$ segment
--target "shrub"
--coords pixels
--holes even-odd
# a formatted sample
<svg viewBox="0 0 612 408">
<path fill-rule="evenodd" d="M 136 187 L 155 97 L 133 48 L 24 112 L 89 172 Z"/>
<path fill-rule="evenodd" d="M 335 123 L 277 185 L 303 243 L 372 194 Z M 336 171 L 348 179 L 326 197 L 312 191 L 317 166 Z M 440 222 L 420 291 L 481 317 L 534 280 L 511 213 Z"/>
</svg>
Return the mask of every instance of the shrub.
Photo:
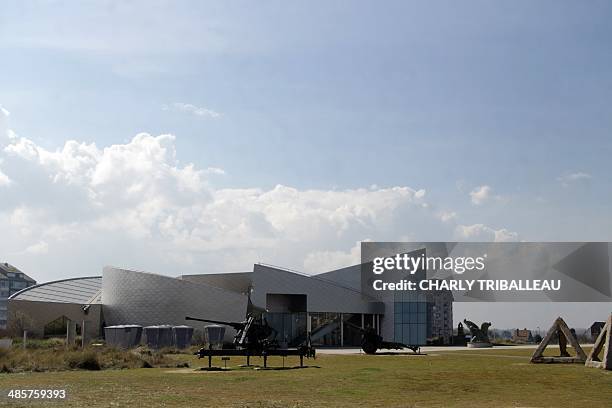
<svg viewBox="0 0 612 408">
<path fill-rule="evenodd" d="M 70 355 L 66 358 L 68 367 L 86 370 L 100 370 L 101 366 L 97 354 L 93 351 L 85 351 L 81 353 L 77 353 Z"/>
</svg>

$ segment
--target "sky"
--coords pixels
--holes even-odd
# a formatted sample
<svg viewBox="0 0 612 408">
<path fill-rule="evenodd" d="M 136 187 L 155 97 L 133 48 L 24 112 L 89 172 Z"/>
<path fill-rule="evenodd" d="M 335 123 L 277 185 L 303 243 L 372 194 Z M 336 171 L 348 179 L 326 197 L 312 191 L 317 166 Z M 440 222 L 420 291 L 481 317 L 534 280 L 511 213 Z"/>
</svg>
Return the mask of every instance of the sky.
<svg viewBox="0 0 612 408">
<path fill-rule="evenodd" d="M 611 241 L 612 65 L 612 3 L 603 1 L 431 2 L 362 2 L 356 1 L 264 2 L 146 1 L 116 2 L 6 1 L 0 15 L 0 259 L 17 266 L 40 282 L 75 276 L 99 275 L 106 264 L 173 275 L 250 270 L 256 261 L 317 273 L 359 262 L 360 240 L 399 241 Z M 610 304 L 538 305 L 538 314 L 527 304 L 517 313 L 516 305 L 455 305 L 455 320 L 488 318 L 495 307 L 496 326 L 547 326 L 561 310 L 573 324 L 583 328 L 610 311 Z"/>
</svg>

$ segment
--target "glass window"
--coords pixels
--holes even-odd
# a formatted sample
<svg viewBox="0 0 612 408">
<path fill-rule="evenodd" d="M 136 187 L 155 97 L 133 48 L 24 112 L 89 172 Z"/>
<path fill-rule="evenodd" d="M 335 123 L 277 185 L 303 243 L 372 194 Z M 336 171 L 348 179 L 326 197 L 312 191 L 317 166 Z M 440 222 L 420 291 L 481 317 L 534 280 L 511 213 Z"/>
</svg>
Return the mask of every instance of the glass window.
<svg viewBox="0 0 612 408">
<path fill-rule="evenodd" d="M 324 346 L 341 346 L 340 313 L 317 312 L 315 313 L 310 313 L 311 323 L 311 340 L 313 345 Z"/>
<path fill-rule="evenodd" d="M 12 284 L 11 286 L 16 289 L 22 289 L 26 287 L 26 282 L 22 281 L 14 281 L 10 283 Z"/>
<path fill-rule="evenodd" d="M 302 344 L 306 338 L 306 313 L 304 312 L 289 313 L 277 312 L 267 313 L 264 316 L 269 326 L 275 330 L 270 339 L 276 341 L 285 347 L 292 346 L 296 346 Z"/>
<path fill-rule="evenodd" d="M 394 307 L 394 330 L 395 328 L 394 337 L 395 341 L 410 345 L 424 345 L 426 342 L 427 320 L 427 302 L 416 301 L 422 297 L 413 294 L 411 297 L 414 301 L 406 301 L 400 302 L 396 301 Z M 404 299 L 409 296 L 403 296 Z"/>
<path fill-rule="evenodd" d="M 394 341 L 397 342 L 402 342 L 403 340 L 402 328 L 402 324 L 397 324 L 397 322 L 394 326 Z"/>
<path fill-rule="evenodd" d="M 419 330 L 418 336 L 420 339 L 425 338 L 426 338 L 426 325 L 418 325 L 418 332 Z"/>
<path fill-rule="evenodd" d="M 427 321 L 427 313 L 418 313 L 417 316 L 417 323 L 426 323 Z"/>
</svg>

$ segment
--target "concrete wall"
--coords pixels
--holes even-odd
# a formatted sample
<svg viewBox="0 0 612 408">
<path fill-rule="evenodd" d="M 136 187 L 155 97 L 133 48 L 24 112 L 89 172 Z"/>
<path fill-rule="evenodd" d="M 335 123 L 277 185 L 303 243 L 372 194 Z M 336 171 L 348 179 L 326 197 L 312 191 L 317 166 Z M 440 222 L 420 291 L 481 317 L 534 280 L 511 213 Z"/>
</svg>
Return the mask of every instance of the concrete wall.
<svg viewBox="0 0 612 408">
<path fill-rule="evenodd" d="M 133 271 L 110 267 L 106 267 L 103 272 L 102 295 L 103 309 L 106 325 L 135 324 L 146 326 L 164 324 L 177 325 L 188 324 L 200 329 L 207 324 L 184 320 L 188 316 L 228 321 L 244 321 L 247 307 L 247 296 L 228 290 L 175 278 L 150 273 Z M 233 330 L 227 330 L 226 338 L 230 339 L 233 334 Z"/>
<path fill-rule="evenodd" d="M 199 284 L 203 284 L 229 290 L 243 294 L 248 293 L 251 283 L 252 272 L 237 272 L 235 273 L 222 273 L 208 274 L 186 275 L 179 276 L 180 279 Z"/>
<path fill-rule="evenodd" d="M 269 266 L 255 264 L 253 275 L 253 289 L 252 300 L 255 305 L 261 307 L 266 307 L 266 294 L 307 294 L 307 302 L 308 312 L 370 313 L 384 313 L 384 305 L 380 302 L 371 302 L 364 298 L 360 292 L 354 289 L 312 276 L 305 276 Z"/>
</svg>

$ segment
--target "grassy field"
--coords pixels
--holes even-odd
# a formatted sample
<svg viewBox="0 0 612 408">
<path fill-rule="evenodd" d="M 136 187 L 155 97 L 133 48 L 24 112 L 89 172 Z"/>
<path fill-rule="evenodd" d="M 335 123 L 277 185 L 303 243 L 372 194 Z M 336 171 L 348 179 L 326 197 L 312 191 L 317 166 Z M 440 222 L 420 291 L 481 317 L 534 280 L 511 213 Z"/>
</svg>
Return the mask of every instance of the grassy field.
<svg viewBox="0 0 612 408">
<path fill-rule="evenodd" d="M 518 349 L 513 350 L 444 351 L 422 356 L 408 355 L 322 355 L 306 362 L 317 367 L 297 370 L 269 371 L 246 369 L 223 372 L 194 371 L 194 368 L 205 366 L 207 362 L 188 355 L 171 355 L 178 362 L 188 361 L 192 368 L 147 368 L 118 370 L 41 372 L 0 374 L 0 389 L 4 395 L 10 389 L 54 388 L 67 390 L 68 400 L 45 404 L 51 406 L 100 407 L 168 406 L 293 407 L 365 406 L 390 407 L 557 407 L 562 406 L 585 407 L 612 407 L 612 372 L 588 368 L 581 365 L 534 365 L 527 363 L 532 350 Z M 36 406 L 42 403 L 0 400 L 0 406 Z M 235 357 L 228 364 L 234 366 L 243 363 L 242 359 Z M 271 365 L 282 365 L 281 359 L 270 358 Z M 298 359 L 288 358 L 285 365 L 295 364 Z M 217 359 L 214 364 L 224 365 Z"/>
</svg>

